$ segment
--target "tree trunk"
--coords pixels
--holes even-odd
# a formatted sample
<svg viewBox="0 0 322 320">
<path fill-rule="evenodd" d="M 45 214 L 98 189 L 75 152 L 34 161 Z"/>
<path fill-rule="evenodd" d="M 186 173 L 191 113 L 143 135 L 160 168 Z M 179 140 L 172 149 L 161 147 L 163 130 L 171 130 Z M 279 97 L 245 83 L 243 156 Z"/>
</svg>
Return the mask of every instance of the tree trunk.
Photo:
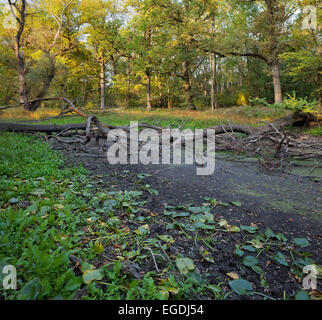
<svg viewBox="0 0 322 320">
<path fill-rule="evenodd" d="M 41 124 L 43 125 L 27 124 L 16 123 L 6 122 L 1 122 L 0 125 L 0 132 L 2 131 L 15 132 L 43 132 L 47 133 L 60 132 L 70 130 L 85 130 L 87 126 L 87 124 L 86 123 L 74 124 L 60 125 L 52 124 Z"/>
<path fill-rule="evenodd" d="M 281 103 L 283 99 L 282 96 L 282 92 L 280 78 L 280 66 L 279 62 L 276 62 L 271 65 L 272 70 L 273 82 L 274 88 L 275 104 L 280 103 Z"/>
<path fill-rule="evenodd" d="M 147 111 L 151 111 L 152 110 L 151 101 L 151 79 L 150 72 L 148 71 L 146 71 L 147 81 L 146 89 L 147 99 Z"/>
<path fill-rule="evenodd" d="M 194 105 L 191 92 L 191 85 L 189 72 L 188 68 L 188 64 L 185 60 L 182 64 L 183 79 L 184 83 L 185 99 L 185 103 L 187 107 L 191 109 L 196 110 L 196 108 Z"/>
<path fill-rule="evenodd" d="M 215 108 L 216 109 L 217 108 L 217 104 L 215 96 L 216 88 L 216 84 L 215 80 L 216 76 L 216 59 L 215 54 L 211 54 L 210 58 L 211 60 L 211 105 L 212 111 L 213 113 Z"/>
<path fill-rule="evenodd" d="M 28 101 L 28 97 L 25 78 L 25 74 L 28 72 L 25 69 L 25 63 L 23 53 L 21 49 L 21 38 L 24 30 L 25 24 L 25 18 L 26 0 L 21 0 L 21 7 L 19 11 L 19 17 L 15 17 L 19 24 L 19 28 L 16 35 L 15 40 L 15 53 L 17 60 L 17 67 L 19 87 L 19 101 L 23 107 L 27 110 L 29 110 L 30 106 Z M 14 15 L 14 10 L 15 4 L 11 4 L 9 1 L 11 8 Z"/>
<path fill-rule="evenodd" d="M 170 82 L 169 75 L 167 78 L 167 101 L 168 109 L 171 110 L 172 105 L 171 96 L 171 92 L 169 82 Z"/>
<path fill-rule="evenodd" d="M 128 109 L 130 105 L 130 92 L 131 78 L 130 80 L 131 73 L 131 69 L 130 58 L 128 58 L 127 61 L 127 86 L 126 101 L 126 105 Z"/>
<path fill-rule="evenodd" d="M 104 110 L 105 108 L 105 63 L 104 59 L 101 59 L 100 64 L 100 89 L 101 105 L 101 109 Z"/>
<path fill-rule="evenodd" d="M 26 84 L 25 77 L 25 73 L 26 73 L 24 60 L 23 56 L 23 52 L 20 49 L 20 45 L 16 41 L 15 46 L 15 51 L 17 59 L 17 67 L 19 86 L 19 101 L 27 111 L 28 110 L 30 109 L 30 106 L 28 101 Z"/>
<path fill-rule="evenodd" d="M 36 95 L 36 99 L 40 99 L 44 98 L 50 86 L 52 81 L 55 76 L 56 70 L 55 64 L 55 60 L 53 56 L 48 52 L 45 52 L 47 59 L 48 57 L 49 66 L 46 79 L 45 79 L 42 87 L 38 94 Z M 37 110 L 41 103 L 41 100 L 40 100 L 33 103 L 31 104 L 29 110 L 33 112 Z"/>
</svg>

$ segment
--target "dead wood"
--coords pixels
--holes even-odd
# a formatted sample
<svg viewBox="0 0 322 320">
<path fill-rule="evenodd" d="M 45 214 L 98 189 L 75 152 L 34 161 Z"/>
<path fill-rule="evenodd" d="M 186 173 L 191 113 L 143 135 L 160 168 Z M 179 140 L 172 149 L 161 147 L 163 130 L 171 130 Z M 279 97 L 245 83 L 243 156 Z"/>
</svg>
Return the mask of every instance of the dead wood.
<svg viewBox="0 0 322 320">
<path fill-rule="evenodd" d="M 272 170 L 277 168 L 282 169 L 290 164 L 287 159 L 322 159 L 322 151 L 321 140 L 318 138 L 303 142 L 301 138 L 287 131 L 286 128 L 299 123 L 305 123 L 311 116 L 300 113 L 293 113 L 277 120 L 272 123 L 264 122 L 263 126 L 252 128 L 247 126 L 228 123 L 224 125 L 217 125 L 208 129 L 214 130 L 216 137 L 216 151 L 232 151 L 236 153 L 251 153 L 260 157 L 259 164 L 267 169 Z M 78 124 L 59 125 L 51 124 L 35 124 L 4 122 L 0 123 L 0 131 L 4 131 L 34 133 L 40 132 L 48 134 L 58 133 L 55 135 L 50 135 L 45 138 L 56 142 L 58 147 L 62 147 L 67 151 L 72 149 L 90 157 L 100 157 L 100 152 L 106 151 L 111 144 L 117 141 L 117 135 L 112 135 L 107 139 L 109 132 L 114 129 L 121 129 L 128 133 L 130 132 L 130 126 L 115 126 L 100 122 L 96 116 L 87 114 L 74 106 L 72 102 L 63 97 L 56 97 L 52 98 L 43 98 L 30 101 L 30 105 L 35 102 L 55 100 L 65 102 L 68 106 L 64 108 L 58 116 L 51 118 L 56 118 L 66 114 L 74 112 L 86 119 L 86 122 Z M 160 135 L 170 128 L 165 128 L 147 123 L 143 122 L 138 124 L 139 131 L 146 128 L 157 130 Z M 180 141 L 171 139 L 172 147 L 175 147 Z M 207 130 L 204 130 L 203 136 L 205 143 L 207 140 Z M 182 141 L 182 145 L 185 146 L 185 141 Z M 139 146 L 144 146 L 144 143 Z"/>
</svg>

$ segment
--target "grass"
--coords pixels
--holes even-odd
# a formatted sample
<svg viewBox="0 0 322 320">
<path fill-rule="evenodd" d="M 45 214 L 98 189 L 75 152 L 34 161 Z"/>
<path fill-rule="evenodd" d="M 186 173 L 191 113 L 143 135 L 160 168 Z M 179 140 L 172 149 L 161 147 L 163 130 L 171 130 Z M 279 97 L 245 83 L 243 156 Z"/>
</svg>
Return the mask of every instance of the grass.
<svg viewBox="0 0 322 320">
<path fill-rule="evenodd" d="M 219 124 L 223 124 L 228 122 L 256 126 L 261 125 L 260 121 L 272 121 L 287 114 L 284 110 L 280 110 L 272 107 L 231 107 L 233 108 L 218 109 L 213 113 L 210 111 L 194 111 L 178 109 L 166 110 L 168 109 L 159 109 L 149 112 L 140 109 L 117 111 L 108 111 L 104 113 L 100 112 L 96 114 L 101 121 L 114 125 L 127 125 L 131 121 L 144 121 L 152 124 L 156 124 L 165 127 L 175 127 L 184 123 L 183 128 L 207 128 Z M 29 113 L 20 109 L 14 109 L 4 110 L 0 115 L 0 121 L 40 120 L 59 114 L 60 109 L 47 109 L 43 107 L 33 113 Z M 62 118 L 42 122 L 47 123 L 63 124 L 84 122 L 83 118 L 79 116 L 70 116 Z"/>
</svg>

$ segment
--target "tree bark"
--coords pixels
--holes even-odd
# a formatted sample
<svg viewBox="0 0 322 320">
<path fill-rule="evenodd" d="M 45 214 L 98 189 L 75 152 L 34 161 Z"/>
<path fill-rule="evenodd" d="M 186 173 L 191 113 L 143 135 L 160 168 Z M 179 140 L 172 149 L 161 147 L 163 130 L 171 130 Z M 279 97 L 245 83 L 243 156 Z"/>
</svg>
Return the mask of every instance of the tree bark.
<svg viewBox="0 0 322 320">
<path fill-rule="evenodd" d="M 65 131 L 70 130 L 85 130 L 87 123 L 79 124 L 57 125 L 53 124 L 44 125 L 24 124 L 16 123 L 4 122 L 0 122 L 0 131 L 19 132 L 41 132 L 48 133 Z"/>
<path fill-rule="evenodd" d="M 131 77 L 130 79 L 131 75 L 131 64 L 129 56 L 127 59 L 127 86 L 126 101 L 126 105 L 128 109 L 130 105 L 130 93 Z"/>
<path fill-rule="evenodd" d="M 105 62 L 103 58 L 101 58 L 100 63 L 100 106 L 103 111 L 106 107 L 105 104 Z"/>
<path fill-rule="evenodd" d="M 28 97 L 25 78 L 25 75 L 27 72 L 25 68 L 25 63 L 23 53 L 21 49 L 21 38 L 24 30 L 25 24 L 25 20 L 26 0 L 21 0 L 21 6 L 19 10 L 16 4 L 9 1 L 9 4 L 11 8 L 12 13 L 19 24 L 19 28 L 16 35 L 15 40 L 15 53 L 17 60 L 17 67 L 19 87 L 19 101 L 25 109 L 29 110 L 30 106 L 28 101 Z M 16 8 L 19 14 L 18 18 L 15 13 L 14 8 Z"/>
<path fill-rule="evenodd" d="M 52 81 L 55 76 L 56 70 L 55 62 L 55 58 L 48 52 L 45 52 L 46 57 L 48 58 L 49 66 L 46 79 L 44 81 L 43 86 L 39 92 L 36 96 L 36 99 L 40 99 L 44 98 L 47 93 Z M 41 100 L 39 100 L 35 102 L 30 104 L 29 112 L 30 111 L 35 111 L 40 106 L 41 102 Z"/>
<path fill-rule="evenodd" d="M 191 84 L 188 66 L 188 64 L 185 60 L 182 64 L 183 79 L 184 83 L 185 99 L 185 103 L 187 107 L 191 109 L 196 110 L 196 108 L 193 102 L 191 91 Z"/>
<path fill-rule="evenodd" d="M 170 83 L 169 75 L 167 78 L 167 105 L 169 110 L 171 110 L 172 107 L 171 94 L 170 86 L 169 81 Z"/>
<path fill-rule="evenodd" d="M 271 67 L 272 69 L 272 73 L 274 89 L 275 103 L 275 104 L 280 103 L 281 103 L 283 99 L 282 97 L 282 93 L 280 77 L 280 66 L 279 62 L 274 62 Z"/>
<path fill-rule="evenodd" d="M 151 112 L 150 111 L 152 110 L 151 101 L 151 76 L 149 71 L 150 70 L 146 71 L 147 81 L 146 89 L 147 99 L 147 111 Z"/>
<path fill-rule="evenodd" d="M 211 54 L 210 58 L 211 60 L 211 103 L 212 113 L 217 108 L 217 104 L 215 96 L 216 88 L 216 80 L 215 82 L 216 74 L 216 59 L 215 54 Z"/>
</svg>

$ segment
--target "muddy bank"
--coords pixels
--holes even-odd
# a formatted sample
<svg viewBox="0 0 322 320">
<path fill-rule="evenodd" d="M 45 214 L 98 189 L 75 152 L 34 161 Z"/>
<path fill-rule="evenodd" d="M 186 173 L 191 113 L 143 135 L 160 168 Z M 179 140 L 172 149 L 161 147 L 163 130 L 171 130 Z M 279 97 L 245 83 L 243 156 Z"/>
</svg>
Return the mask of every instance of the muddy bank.
<svg viewBox="0 0 322 320">
<path fill-rule="evenodd" d="M 215 198 L 219 201 L 230 203 L 234 201 L 240 202 L 242 206 L 217 206 L 211 209 L 215 222 L 225 218 L 231 225 L 242 226 L 256 225 L 263 233 L 267 227 L 277 233 L 282 232 L 288 239 L 305 237 L 309 242 L 309 246 L 305 250 L 317 264 L 321 264 L 321 232 L 322 228 L 321 185 L 319 178 L 305 177 L 281 173 L 275 174 L 263 172 L 256 162 L 249 161 L 233 161 L 225 159 L 217 159 L 215 173 L 210 176 L 197 176 L 195 165 L 110 165 L 103 155 L 96 157 L 92 154 L 64 152 L 69 162 L 73 165 L 81 164 L 88 169 L 93 176 L 98 175 L 104 179 L 106 187 L 111 191 L 122 190 L 144 190 L 142 200 L 147 201 L 145 208 L 140 214 L 142 218 L 147 219 L 151 231 L 150 238 L 160 235 L 170 235 L 176 240 L 169 249 L 170 256 L 174 258 L 181 254 L 194 260 L 201 275 L 207 275 L 207 281 L 218 283 L 227 282 L 227 274 L 236 270 L 239 276 L 250 281 L 257 290 L 262 290 L 262 284 L 259 276 L 252 270 L 243 266 L 242 259 L 234 254 L 235 246 L 240 245 L 251 239 L 253 235 L 246 235 L 242 233 L 235 233 L 215 234 L 215 244 L 211 254 L 215 262 L 211 263 L 202 260 L 193 239 L 178 230 L 169 230 L 169 222 L 164 215 L 165 207 L 181 205 L 188 206 L 192 203 L 195 207 L 206 202 L 204 197 Z M 268 285 L 265 289 L 266 293 L 277 299 L 282 297 L 285 290 L 288 296 L 294 296 L 297 291 L 301 289 L 301 283 L 296 280 L 288 268 L 272 262 L 272 258 L 261 255 L 259 265 L 265 272 Z M 153 270 L 154 266 L 152 259 L 148 257 L 142 269 L 146 272 Z M 129 229 L 137 228 L 137 222 L 128 220 Z M 112 248 L 105 248 L 111 257 L 115 254 Z M 167 264 L 159 260 L 159 268 L 166 268 Z M 236 295 L 231 295 L 230 299 L 241 299 Z M 229 288 L 224 285 L 223 290 L 228 293 Z M 156 194 L 147 190 L 158 190 Z M 206 299 L 210 297 L 204 296 L 199 298 Z"/>
<path fill-rule="evenodd" d="M 306 236 L 320 246 L 322 225 L 322 194 L 320 177 L 309 177 L 277 172 L 273 173 L 263 171 L 256 162 L 246 159 L 242 160 L 222 159 L 216 159 L 216 166 L 214 174 L 209 176 L 196 176 L 196 165 L 110 165 L 103 154 L 95 157 L 91 154 L 68 153 L 64 152 L 65 156 L 74 164 L 81 164 L 96 174 L 102 174 L 107 186 L 122 190 L 138 190 L 138 174 L 143 173 L 150 175 L 145 178 L 144 182 L 160 192 L 157 197 L 151 197 L 149 207 L 155 211 L 162 213 L 166 204 L 172 205 L 199 204 L 203 203 L 205 197 L 211 197 L 223 202 L 238 201 L 242 203 L 241 207 L 228 210 L 224 209 L 219 210 L 222 216 L 244 224 L 256 223 L 277 230 L 281 230 L 291 236 Z"/>
</svg>

